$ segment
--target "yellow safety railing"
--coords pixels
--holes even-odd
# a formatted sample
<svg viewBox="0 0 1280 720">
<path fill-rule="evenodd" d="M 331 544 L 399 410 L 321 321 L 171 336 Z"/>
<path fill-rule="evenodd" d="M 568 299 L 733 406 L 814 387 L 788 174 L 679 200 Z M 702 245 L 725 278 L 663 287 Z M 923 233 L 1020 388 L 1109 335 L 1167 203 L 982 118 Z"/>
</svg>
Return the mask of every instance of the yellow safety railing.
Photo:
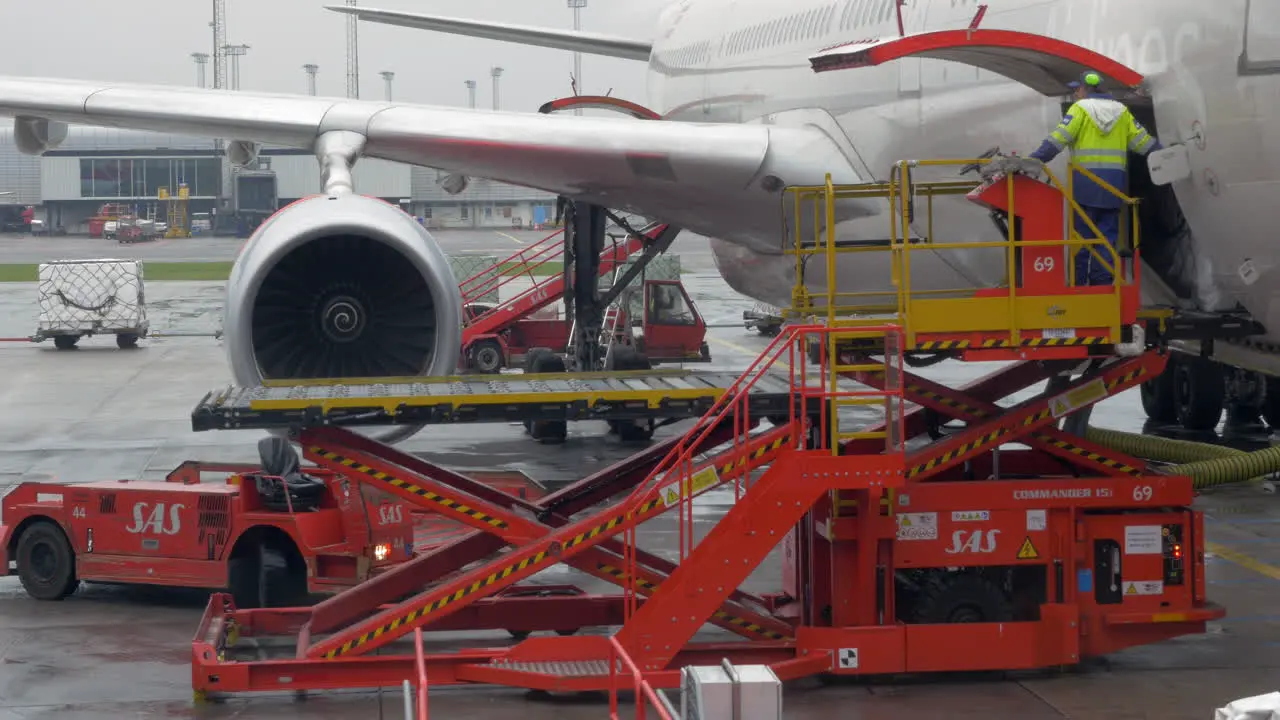
<svg viewBox="0 0 1280 720">
<path fill-rule="evenodd" d="M 935 198 L 968 194 L 984 182 L 980 178 L 913 182 L 912 171 L 919 168 L 946 168 L 989 164 L 991 159 L 964 159 L 960 160 L 912 160 L 895 163 L 888 181 L 849 185 L 833 185 L 829 174 L 823 186 L 793 186 L 786 189 L 794 206 L 788 253 L 795 256 L 795 282 L 789 314 L 794 317 L 824 318 L 829 326 L 854 326 L 884 322 L 887 315 L 904 327 L 909 347 L 914 345 L 916 333 L 908 311 L 912 301 L 926 299 L 972 298 L 978 287 L 917 290 L 912 285 L 912 253 L 1005 248 L 1010 328 L 988 328 L 1009 331 L 1015 344 L 1019 341 L 1016 307 L 1019 298 L 1017 249 L 1048 246 L 1069 248 L 1067 286 L 1076 285 L 1074 256 L 1082 246 L 1110 272 L 1116 311 L 1110 324 L 1113 338 L 1119 336 L 1118 312 L 1121 289 L 1135 281 L 1120 271 L 1120 256 L 1072 197 L 1069 171 L 1066 185 L 1047 167 L 1040 168 L 1050 184 L 1062 193 L 1066 207 L 1067 240 L 1018 237 L 1014 185 L 1009 183 L 1009 220 L 1006 240 L 981 242 L 935 242 Z M 837 203 L 846 200 L 878 200 L 888 202 L 890 233 L 889 244 L 840 247 L 835 232 Z M 890 289 L 881 291 L 839 291 L 837 258 L 848 253 L 891 253 Z M 1121 227 L 1120 244 L 1137 251 L 1139 232 L 1138 202 L 1087 169 L 1072 163 L 1070 167 L 1118 198 L 1131 209 L 1128 233 Z M 824 292 L 810 293 L 806 275 L 813 259 L 823 261 Z M 812 213 L 812 241 L 806 242 L 803 218 Z M 1078 233 L 1076 219 L 1081 218 L 1088 234 Z M 917 205 L 924 202 L 924 219 L 919 217 Z M 820 310 L 813 301 L 822 298 L 825 306 Z"/>
</svg>

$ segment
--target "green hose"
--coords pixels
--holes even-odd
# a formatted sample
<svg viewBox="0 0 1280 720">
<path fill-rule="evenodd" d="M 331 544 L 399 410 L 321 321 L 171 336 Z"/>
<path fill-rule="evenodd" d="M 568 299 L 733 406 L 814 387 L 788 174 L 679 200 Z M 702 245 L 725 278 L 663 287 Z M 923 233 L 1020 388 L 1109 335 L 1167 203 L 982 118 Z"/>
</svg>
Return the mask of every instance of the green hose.
<svg viewBox="0 0 1280 720">
<path fill-rule="evenodd" d="M 1214 459 L 1233 457 L 1246 454 L 1240 450 L 1220 445 L 1152 436 L 1094 427 L 1090 426 L 1086 432 L 1086 439 L 1127 455 L 1158 462 L 1182 464 Z"/>
<path fill-rule="evenodd" d="M 1190 476 L 1193 480 L 1193 485 L 1197 490 L 1264 477 L 1280 471 L 1280 445 L 1252 452 L 1246 452 L 1219 445 L 1158 437 L 1090 427 L 1085 434 L 1087 439 L 1122 453 L 1152 461 L 1172 464 L 1159 470 L 1161 474 Z"/>
<path fill-rule="evenodd" d="M 1165 474 L 1190 476 L 1193 480 L 1193 485 L 1197 490 L 1264 477 L 1280 471 L 1280 446 L 1274 446 L 1253 452 L 1243 453 L 1237 456 L 1206 460 L 1166 468 Z"/>
</svg>

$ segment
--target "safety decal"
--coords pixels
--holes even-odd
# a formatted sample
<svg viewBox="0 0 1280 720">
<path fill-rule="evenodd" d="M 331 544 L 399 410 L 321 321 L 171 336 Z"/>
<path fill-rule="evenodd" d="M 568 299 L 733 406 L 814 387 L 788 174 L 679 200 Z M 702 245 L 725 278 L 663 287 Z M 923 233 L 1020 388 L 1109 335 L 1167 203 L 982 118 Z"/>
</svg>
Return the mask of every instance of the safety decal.
<svg viewBox="0 0 1280 720">
<path fill-rule="evenodd" d="M 1038 552 L 1028 535 L 1020 547 L 1016 556 L 1020 560 L 1034 560 L 1040 557 Z"/>
</svg>

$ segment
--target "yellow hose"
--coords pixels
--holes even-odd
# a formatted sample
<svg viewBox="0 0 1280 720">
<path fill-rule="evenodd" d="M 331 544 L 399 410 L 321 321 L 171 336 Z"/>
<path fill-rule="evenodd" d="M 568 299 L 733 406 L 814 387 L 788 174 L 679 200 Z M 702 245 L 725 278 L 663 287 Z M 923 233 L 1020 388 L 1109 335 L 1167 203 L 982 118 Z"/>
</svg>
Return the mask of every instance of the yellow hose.
<svg viewBox="0 0 1280 720">
<path fill-rule="evenodd" d="M 1270 447 L 1253 452 L 1246 452 L 1219 445 L 1158 437 L 1090 427 L 1085 434 L 1087 439 L 1122 453 L 1152 461 L 1171 464 L 1159 470 L 1161 474 L 1190 476 L 1193 480 L 1193 485 L 1197 490 L 1264 477 L 1280 471 L 1280 446 Z"/>
</svg>

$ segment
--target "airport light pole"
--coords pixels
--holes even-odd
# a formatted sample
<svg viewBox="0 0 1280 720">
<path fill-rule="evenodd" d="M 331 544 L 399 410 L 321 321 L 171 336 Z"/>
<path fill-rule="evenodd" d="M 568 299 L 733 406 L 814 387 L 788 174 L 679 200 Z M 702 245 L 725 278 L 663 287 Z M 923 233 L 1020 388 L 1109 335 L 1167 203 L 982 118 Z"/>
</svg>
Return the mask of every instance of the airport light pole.
<svg viewBox="0 0 1280 720">
<path fill-rule="evenodd" d="M 197 70 L 197 87 L 202 88 L 206 88 L 206 75 L 207 65 L 210 59 L 209 53 L 195 52 L 190 55 L 196 64 Z"/>
<path fill-rule="evenodd" d="M 317 81 L 318 65 L 314 64 L 305 64 L 303 68 L 307 76 L 307 86 L 308 94 L 312 96 L 317 95 Z"/>
<path fill-rule="evenodd" d="M 492 96 L 493 110 L 496 111 L 500 109 L 500 96 L 499 92 L 500 78 L 504 70 L 502 67 L 494 66 L 491 70 L 493 97 Z"/>
<path fill-rule="evenodd" d="M 230 89 L 238 91 L 240 88 L 240 57 L 246 55 L 251 46 L 244 44 L 238 45 L 228 45 L 224 47 L 224 53 L 231 58 L 230 75 Z"/>
<path fill-rule="evenodd" d="M 581 10 L 587 6 L 588 0 L 567 0 L 567 6 L 572 9 L 573 13 L 574 29 L 576 33 L 581 31 Z M 574 84 L 575 94 L 583 94 L 584 90 L 582 79 L 582 67 L 581 63 L 582 59 L 580 52 L 574 51 Z M 582 108 L 575 108 L 574 115 L 582 115 Z"/>
<path fill-rule="evenodd" d="M 379 73 L 385 82 L 385 100 L 391 102 L 393 98 L 393 91 L 392 89 L 395 73 L 391 71 L 383 71 Z"/>
<path fill-rule="evenodd" d="M 469 107 L 472 109 L 476 109 L 477 102 L 476 101 L 476 94 L 477 82 L 474 80 L 467 80 L 463 82 L 468 89 L 469 99 Z"/>
</svg>

